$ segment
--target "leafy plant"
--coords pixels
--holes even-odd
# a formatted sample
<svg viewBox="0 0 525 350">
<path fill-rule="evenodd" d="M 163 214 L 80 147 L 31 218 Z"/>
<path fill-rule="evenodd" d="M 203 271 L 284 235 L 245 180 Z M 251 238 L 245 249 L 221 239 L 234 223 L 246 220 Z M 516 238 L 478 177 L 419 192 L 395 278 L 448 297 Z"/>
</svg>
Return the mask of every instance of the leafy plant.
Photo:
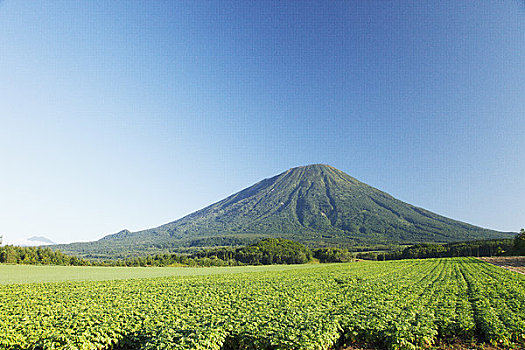
<svg viewBox="0 0 525 350">
<path fill-rule="evenodd" d="M 450 337 L 479 338 L 498 347 L 521 348 L 525 347 L 525 277 L 471 258 L 453 258 L 321 265 L 283 270 L 219 275 L 171 277 L 110 281 L 16 284 L 0 285 L 0 349 L 218 349 L 329 349 L 341 342 L 366 342 L 386 349 L 423 349 Z"/>
</svg>

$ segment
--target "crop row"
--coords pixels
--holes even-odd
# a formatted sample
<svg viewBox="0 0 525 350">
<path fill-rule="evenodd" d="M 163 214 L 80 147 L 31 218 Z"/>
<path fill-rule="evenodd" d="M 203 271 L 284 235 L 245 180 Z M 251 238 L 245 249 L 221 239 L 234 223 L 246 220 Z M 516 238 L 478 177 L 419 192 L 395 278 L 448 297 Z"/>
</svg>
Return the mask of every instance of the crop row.
<svg viewBox="0 0 525 350">
<path fill-rule="evenodd" d="M 311 349 L 328 349 L 343 341 L 367 342 L 383 348 L 396 349 L 428 348 L 437 341 L 455 337 L 485 341 L 501 347 L 525 346 L 525 276 L 503 270 L 475 259 L 457 258 L 325 265 L 316 268 L 228 275 L 176 277 L 113 281 L 47 283 L 0 286 L 0 348 L 5 349 Z"/>
</svg>

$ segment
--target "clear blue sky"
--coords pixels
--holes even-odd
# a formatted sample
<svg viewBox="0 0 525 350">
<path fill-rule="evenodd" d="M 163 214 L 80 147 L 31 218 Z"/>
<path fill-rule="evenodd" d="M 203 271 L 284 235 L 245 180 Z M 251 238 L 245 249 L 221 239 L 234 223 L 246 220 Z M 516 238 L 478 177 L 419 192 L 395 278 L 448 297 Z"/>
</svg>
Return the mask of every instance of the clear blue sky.
<svg viewBox="0 0 525 350">
<path fill-rule="evenodd" d="M 450 217 L 492 229 L 516 231 L 525 226 L 525 3 L 518 1 L 449 1 L 234 1 L 141 1 L 2 1 L 0 5 L 0 233 L 7 242 L 42 234 L 57 242 L 93 240 L 125 228 L 133 231 L 153 227 L 179 218 L 257 182 L 295 166 L 316 163 L 329 164 L 400 199 Z"/>
</svg>

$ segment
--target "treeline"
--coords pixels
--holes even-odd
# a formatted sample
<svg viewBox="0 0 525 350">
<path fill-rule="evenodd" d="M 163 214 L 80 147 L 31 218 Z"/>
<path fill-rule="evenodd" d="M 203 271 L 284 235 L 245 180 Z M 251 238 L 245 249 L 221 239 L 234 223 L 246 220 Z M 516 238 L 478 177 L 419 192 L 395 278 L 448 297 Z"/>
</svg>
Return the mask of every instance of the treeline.
<svg viewBox="0 0 525 350">
<path fill-rule="evenodd" d="M 520 232 L 516 236 L 514 240 L 514 252 L 518 255 L 525 255 L 525 229 L 521 228 Z"/>
<path fill-rule="evenodd" d="M 160 254 L 114 260 L 89 260 L 67 255 L 44 247 L 34 247 L 0 246 L 0 263 L 24 264 L 59 265 L 89 266 L 207 266 L 269 265 L 274 264 L 300 264 L 307 263 L 315 259 L 322 263 L 329 262 L 343 262 L 350 261 L 354 258 L 348 250 L 335 248 L 321 248 L 312 250 L 300 243 L 289 240 L 277 238 L 269 238 L 246 246 L 234 248 L 227 247 L 205 250 L 188 255 L 176 254 Z"/>
<path fill-rule="evenodd" d="M 323 263 L 352 261 L 353 259 L 382 260 L 417 259 L 451 257 L 517 255 L 525 255 L 525 232 L 523 229 L 514 239 L 488 240 L 443 244 L 417 244 L 404 249 L 385 252 L 361 252 L 356 255 L 343 248 L 324 248 L 310 249 L 302 244 L 294 241 L 278 238 L 269 238 L 261 240 L 256 243 L 240 247 L 226 247 L 209 249 L 186 255 L 182 254 L 161 254 L 141 256 L 122 259 L 90 260 L 68 255 L 48 247 L 36 247 L 0 246 L 0 263 L 54 265 L 92 266 L 215 266 L 263 265 L 280 264 L 304 264 L 314 260 Z"/>
<path fill-rule="evenodd" d="M 485 240 L 468 242 L 452 243 L 442 245 L 426 243 L 413 245 L 402 250 L 386 252 L 369 252 L 357 254 L 357 258 L 372 260 L 388 260 L 411 259 L 439 258 L 448 257 L 483 257 L 488 256 L 511 255 L 517 254 L 515 247 L 515 240 L 511 239 L 502 239 L 498 240 Z"/>
<path fill-rule="evenodd" d="M 300 264 L 308 262 L 312 259 L 312 251 L 300 243 L 289 240 L 277 238 L 269 238 L 247 246 L 235 248 L 219 248 L 198 252 L 191 255 L 195 258 L 204 258 L 219 259 L 225 261 L 229 261 L 233 260 L 243 264 L 253 265 L 288 264 Z"/>
<path fill-rule="evenodd" d="M 53 265 L 71 265 L 76 266 L 89 265 L 93 264 L 90 261 L 73 256 L 66 255 L 59 251 L 54 251 L 47 247 L 24 247 L 7 245 L 5 246 L 0 246 L 0 263 L 19 264 L 30 264 Z"/>
<path fill-rule="evenodd" d="M 253 244 L 241 247 L 224 247 L 205 250 L 188 255 L 168 254 L 160 254 L 152 256 L 128 258 L 119 260 L 113 263 L 117 266 L 171 266 L 175 265 L 194 266 L 228 266 L 251 265 L 292 264 L 302 264 L 310 262 L 315 259 L 321 263 L 340 262 L 348 262 L 354 259 L 353 255 L 347 249 L 331 248 L 320 248 L 311 250 L 302 244 L 294 241 L 278 238 L 268 238 Z"/>
</svg>

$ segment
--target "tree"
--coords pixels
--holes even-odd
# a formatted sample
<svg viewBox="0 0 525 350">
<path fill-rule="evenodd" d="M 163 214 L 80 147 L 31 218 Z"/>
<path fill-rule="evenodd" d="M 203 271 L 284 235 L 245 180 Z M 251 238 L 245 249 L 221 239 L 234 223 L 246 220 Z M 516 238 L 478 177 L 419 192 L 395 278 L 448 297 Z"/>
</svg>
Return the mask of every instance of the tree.
<svg viewBox="0 0 525 350">
<path fill-rule="evenodd" d="M 514 246 L 516 253 L 521 255 L 525 255 L 525 229 L 521 228 L 520 232 L 515 238 L 514 242 Z"/>
</svg>

